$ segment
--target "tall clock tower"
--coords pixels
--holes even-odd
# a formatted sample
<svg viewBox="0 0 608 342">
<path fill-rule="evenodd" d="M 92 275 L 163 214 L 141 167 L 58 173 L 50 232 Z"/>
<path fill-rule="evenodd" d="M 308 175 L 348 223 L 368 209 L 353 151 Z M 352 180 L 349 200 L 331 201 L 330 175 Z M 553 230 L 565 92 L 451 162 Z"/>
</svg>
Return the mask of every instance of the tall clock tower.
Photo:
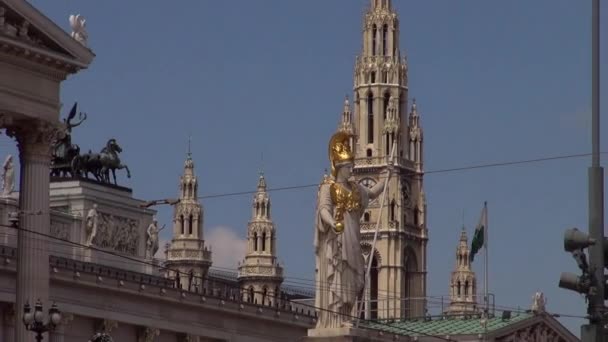
<svg viewBox="0 0 608 342">
<path fill-rule="evenodd" d="M 391 0 L 372 0 L 364 19 L 362 54 L 357 57 L 355 67 L 353 109 L 347 97 L 338 130 L 355 133 L 353 144 L 356 156 L 354 174 L 360 183 L 369 187 L 386 180 L 380 178 L 381 172 L 387 167 L 393 144 L 396 148 L 394 154 L 395 171 L 390 180 L 383 210 L 380 209 L 380 198 L 372 202 L 362 218 L 361 228 L 364 257 L 373 257 L 370 283 L 364 296 L 365 304 L 365 316 L 369 318 L 411 318 L 424 316 L 426 311 L 426 249 L 428 240 L 426 220 L 426 202 L 423 189 L 423 134 L 416 102 L 412 101 L 408 111 L 408 93 L 407 62 L 399 51 L 399 18 L 392 6 Z M 380 227 L 378 239 L 374 252 L 370 251 L 376 225 L 380 217 Z"/>
</svg>

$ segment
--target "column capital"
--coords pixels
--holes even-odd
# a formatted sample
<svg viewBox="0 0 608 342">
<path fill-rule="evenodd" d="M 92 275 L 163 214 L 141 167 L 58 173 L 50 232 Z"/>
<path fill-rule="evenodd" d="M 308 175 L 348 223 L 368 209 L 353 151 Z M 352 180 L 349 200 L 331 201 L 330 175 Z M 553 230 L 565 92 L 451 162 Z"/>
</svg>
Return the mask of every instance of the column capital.
<svg viewBox="0 0 608 342">
<path fill-rule="evenodd" d="M 138 342 L 153 342 L 157 339 L 155 338 L 160 335 L 160 331 L 158 328 L 148 327 L 140 327 L 140 328 L 138 336 Z"/>
<path fill-rule="evenodd" d="M 6 130 L 7 136 L 11 137 L 16 139 L 20 153 L 22 158 L 37 157 L 50 158 L 53 146 L 57 140 L 66 134 L 65 126 L 60 122 L 52 122 L 40 120 L 13 120 Z"/>
<path fill-rule="evenodd" d="M 96 324 L 96 331 L 106 333 L 111 333 L 113 329 L 117 328 L 118 326 L 118 322 L 113 320 L 105 319 L 101 320 L 99 320 Z"/>
</svg>

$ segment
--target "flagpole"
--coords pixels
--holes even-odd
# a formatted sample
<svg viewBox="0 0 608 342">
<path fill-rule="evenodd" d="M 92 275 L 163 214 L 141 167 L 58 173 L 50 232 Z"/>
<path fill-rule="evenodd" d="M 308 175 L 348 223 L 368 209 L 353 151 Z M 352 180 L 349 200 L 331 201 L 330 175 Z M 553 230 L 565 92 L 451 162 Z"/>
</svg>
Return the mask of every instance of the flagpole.
<svg viewBox="0 0 608 342">
<path fill-rule="evenodd" d="M 489 317 L 489 302 L 488 279 L 488 235 L 489 231 L 488 226 L 488 219 L 487 200 L 484 204 L 484 223 L 483 221 L 484 227 L 484 251 L 485 255 L 484 259 L 485 267 L 484 283 L 485 295 L 485 317 L 486 321 L 484 325 L 484 331 L 486 341 L 487 339 L 487 325 Z"/>
<path fill-rule="evenodd" d="M 355 327 L 358 328 L 359 326 L 360 316 L 364 308 L 364 298 L 366 290 L 369 285 L 369 280 L 372 263 L 374 256 L 375 246 L 378 238 L 379 226 L 381 221 L 385 199 L 387 189 L 389 180 L 391 178 L 390 167 L 389 170 L 389 174 L 385 180 L 384 186 L 381 197 L 380 209 L 377 221 L 373 240 L 368 259 L 368 264 L 366 268 L 365 278 L 363 291 L 361 293 L 361 299 L 358 306 L 357 311 L 357 315 Z M 393 143 L 390 156 L 387 164 L 394 164 L 394 156 L 396 147 L 396 143 L 394 141 Z M 364 309 L 368 310 L 371 305 L 371 295 L 367 302 L 368 306 Z M 388 306 L 388 300 L 387 302 L 387 308 Z"/>
</svg>

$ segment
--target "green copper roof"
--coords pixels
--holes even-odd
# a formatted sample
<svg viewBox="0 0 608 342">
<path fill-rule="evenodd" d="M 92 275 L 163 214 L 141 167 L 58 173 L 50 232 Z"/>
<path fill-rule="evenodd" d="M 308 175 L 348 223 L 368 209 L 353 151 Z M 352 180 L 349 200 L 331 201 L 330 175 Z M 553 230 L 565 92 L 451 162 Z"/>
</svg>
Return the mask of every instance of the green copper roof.
<svg viewBox="0 0 608 342">
<path fill-rule="evenodd" d="M 397 321 L 391 322 L 365 322 L 364 327 L 372 329 L 379 330 L 391 333 L 411 336 L 432 335 L 470 335 L 484 333 L 484 329 L 480 322 L 479 318 L 460 319 L 454 318 L 438 319 L 426 320 Z M 532 313 L 513 313 L 510 319 L 503 320 L 500 316 L 494 316 L 488 320 L 487 331 L 489 332 L 503 328 L 534 316 Z"/>
</svg>

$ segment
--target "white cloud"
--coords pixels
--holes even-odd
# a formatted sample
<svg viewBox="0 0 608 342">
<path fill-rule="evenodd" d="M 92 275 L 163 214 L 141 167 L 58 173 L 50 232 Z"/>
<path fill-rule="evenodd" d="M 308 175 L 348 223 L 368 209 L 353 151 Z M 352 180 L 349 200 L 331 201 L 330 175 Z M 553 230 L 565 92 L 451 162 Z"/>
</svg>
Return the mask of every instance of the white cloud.
<svg viewBox="0 0 608 342">
<path fill-rule="evenodd" d="M 212 254 L 212 267 L 219 267 L 228 268 L 236 270 L 238 262 L 242 261 L 245 255 L 247 242 L 246 239 L 240 237 L 230 228 L 221 226 L 210 229 L 207 233 L 205 238 L 207 246 L 211 246 Z"/>
</svg>

